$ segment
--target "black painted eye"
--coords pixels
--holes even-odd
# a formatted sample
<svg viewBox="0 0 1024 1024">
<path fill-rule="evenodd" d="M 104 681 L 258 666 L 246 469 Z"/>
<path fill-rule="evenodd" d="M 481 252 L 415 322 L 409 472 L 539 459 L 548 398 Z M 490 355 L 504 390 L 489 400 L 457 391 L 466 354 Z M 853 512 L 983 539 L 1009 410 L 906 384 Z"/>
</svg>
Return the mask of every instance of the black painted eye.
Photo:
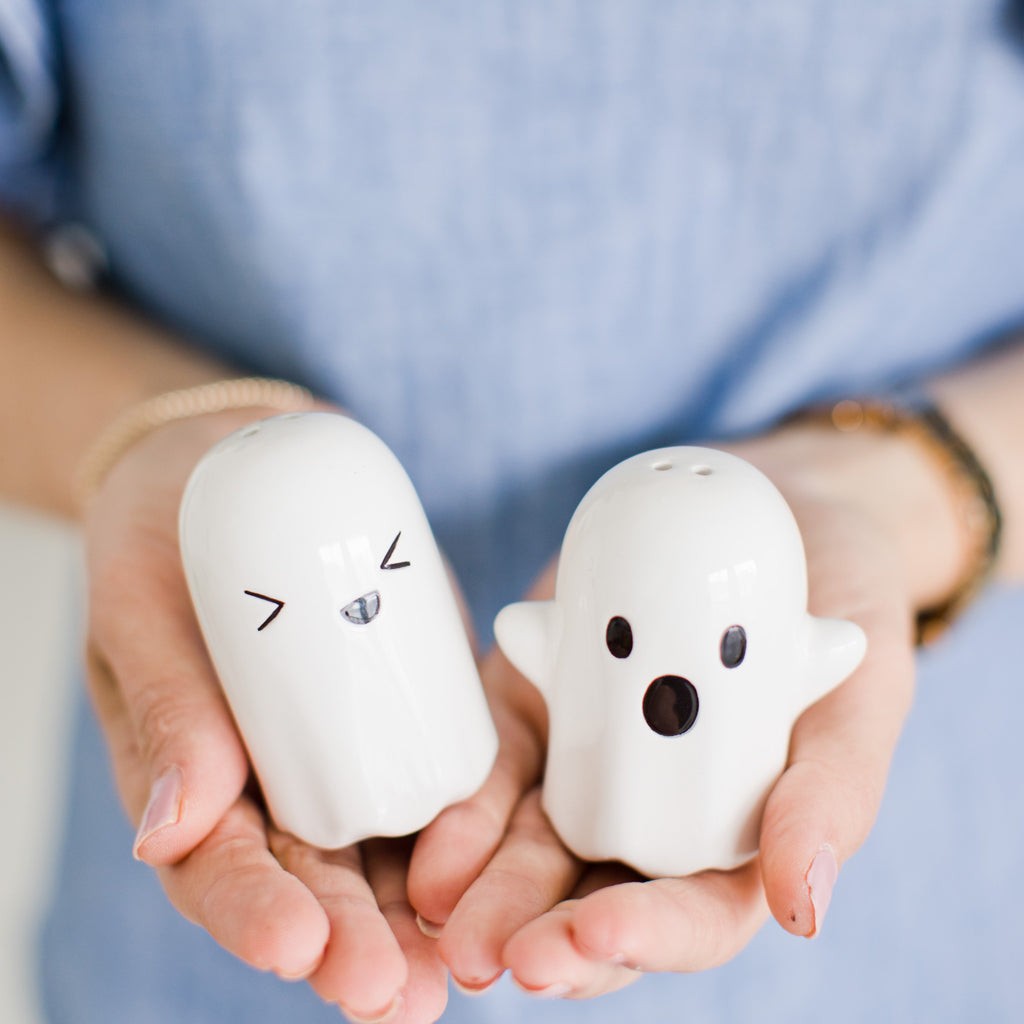
<svg viewBox="0 0 1024 1024">
<path fill-rule="evenodd" d="M 746 633 L 742 626 L 734 625 L 727 628 L 722 637 L 720 647 L 720 655 L 722 663 L 726 668 L 735 668 L 744 660 L 747 643 Z"/>
<path fill-rule="evenodd" d="M 380 564 L 381 570 L 393 570 L 408 567 L 411 565 L 410 561 L 390 562 L 401 536 L 401 532 L 399 532 L 394 539 Z"/>
<path fill-rule="evenodd" d="M 606 644 L 611 654 L 616 658 L 623 659 L 629 657 L 633 646 L 633 637 L 631 627 L 628 621 L 620 616 L 615 616 L 609 621 L 606 631 Z"/>
<path fill-rule="evenodd" d="M 261 624 L 257 627 L 257 631 L 261 631 L 265 628 L 278 616 L 285 604 L 283 600 L 278 599 L 256 592 L 249 590 L 245 590 L 244 593 L 249 596 L 254 597 L 275 605 L 274 609 Z"/>
</svg>

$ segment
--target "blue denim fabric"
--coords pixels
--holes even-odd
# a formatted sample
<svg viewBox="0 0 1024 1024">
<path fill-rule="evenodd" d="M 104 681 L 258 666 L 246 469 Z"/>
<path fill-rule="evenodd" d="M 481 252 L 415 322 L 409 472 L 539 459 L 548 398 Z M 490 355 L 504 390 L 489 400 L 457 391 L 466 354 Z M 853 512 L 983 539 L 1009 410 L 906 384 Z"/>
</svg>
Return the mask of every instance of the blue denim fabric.
<svg viewBox="0 0 1024 1024">
<path fill-rule="evenodd" d="M 60 104 L 58 46 L 50 27 L 47 10 L 34 0 L 3 0 L 0 4 L 0 205 L 12 207 L 32 221 L 54 216 L 58 126 Z"/>
<path fill-rule="evenodd" d="M 543 1024 L 695 1021 L 704 1024 L 853 1024 L 902 1022 L 1015 1024 L 1024 1014 L 1024 983 L 1019 962 L 1024 943 L 1024 917 L 1019 912 L 1019 874 L 1024 852 L 1024 822 L 1020 801 L 1022 701 L 1007 637 L 1019 638 L 1024 617 L 1024 592 L 995 592 L 971 611 L 945 643 L 924 656 L 916 704 L 900 743 L 879 819 L 866 845 L 842 868 L 822 933 L 813 942 L 793 937 L 770 921 L 740 956 L 723 967 L 694 976 L 652 975 L 622 991 L 590 1002 L 536 1001 L 504 981 L 484 997 L 464 997 L 453 989 L 444 1020 L 450 1024 Z M 43 991 L 52 1024 L 222 1024 L 226 1022 L 338 1022 L 338 1014 L 303 985 L 290 985 L 246 968 L 171 909 L 153 874 L 130 857 L 132 833 L 110 789 L 106 756 L 90 715 L 80 716 L 65 867 L 43 942 Z"/>
<path fill-rule="evenodd" d="M 113 288 L 139 308 L 246 367 L 307 382 L 347 405 L 393 447 L 408 468 L 469 596 L 483 636 L 500 604 L 515 599 L 556 547 L 575 502 L 603 469 L 641 447 L 747 432 L 816 397 L 881 389 L 963 360 L 1024 317 L 1024 67 L 1007 8 L 994 0 L 684 1 L 654 0 L 456 0 L 378 4 L 108 0 L 0 1 L 0 200 L 43 216 L 33 192 L 48 175 L 60 181 L 58 215 L 87 223 L 107 247 Z M 1010 957 L 1024 936 L 1005 904 L 1024 851 L 1016 783 L 1022 765 L 1014 729 L 1024 710 L 1011 643 L 1024 598 L 1005 593 L 978 607 L 954 640 L 929 657 L 879 825 L 866 848 L 843 869 L 824 936 L 807 945 L 770 926 L 734 964 L 697 978 L 656 978 L 592 1004 L 529 1009 L 539 1019 L 759 1020 L 1017 1020 L 1024 1014 L 1024 990 Z M 51 1019 L 66 1022 L 328 1019 L 308 991 L 248 972 L 170 910 L 150 874 L 129 859 L 130 837 L 111 795 L 98 737 L 83 717 L 64 870 L 42 951 Z M 504 991 L 451 1009 L 450 1020 L 511 1020 L 526 1012 L 522 998 Z M 32 19 L 47 32 L 18 34 Z"/>
</svg>

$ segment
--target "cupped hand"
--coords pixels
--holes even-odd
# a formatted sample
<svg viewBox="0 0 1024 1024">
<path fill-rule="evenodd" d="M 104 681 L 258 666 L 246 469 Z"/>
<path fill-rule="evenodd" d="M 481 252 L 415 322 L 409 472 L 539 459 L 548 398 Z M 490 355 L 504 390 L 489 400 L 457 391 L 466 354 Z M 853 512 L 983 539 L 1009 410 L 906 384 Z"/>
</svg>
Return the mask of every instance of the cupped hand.
<svg viewBox="0 0 1024 1024">
<path fill-rule="evenodd" d="M 210 662 L 191 605 L 180 560 L 177 535 L 178 508 L 187 478 L 204 451 L 227 433 L 272 411 L 247 410 L 200 417 L 164 426 L 130 449 L 113 468 L 88 510 L 85 526 L 89 595 L 87 662 L 91 693 L 108 743 L 117 785 L 128 812 L 139 825 L 134 855 L 156 868 L 171 902 L 188 919 L 203 926 L 221 945 L 251 965 L 289 979 L 306 978 L 320 996 L 359 1020 L 434 1021 L 444 1008 L 446 973 L 433 942 L 420 932 L 406 897 L 408 841 L 377 841 L 339 851 L 319 851 L 272 828 L 251 782 L 248 759 Z"/>
<path fill-rule="evenodd" d="M 541 995 L 583 998 L 617 989 L 648 971 L 696 971 L 728 961 L 747 944 L 770 914 L 794 935 L 813 936 L 820 930 L 839 868 L 864 841 L 875 819 L 899 730 L 911 704 L 914 671 L 913 612 L 944 592 L 957 575 L 958 540 L 943 482 L 908 444 L 879 436 L 848 437 L 803 424 L 729 449 L 761 468 L 784 494 L 801 528 L 807 555 L 810 611 L 817 616 L 851 619 L 865 629 L 868 653 L 853 676 L 801 715 L 793 730 L 787 766 L 770 795 L 762 820 L 759 857 L 732 871 L 707 871 L 687 877 L 644 880 L 618 864 L 582 864 L 560 843 L 540 808 L 539 790 L 545 719 L 539 696 L 497 651 L 484 660 L 483 672 L 503 740 L 497 766 L 485 787 L 472 799 L 445 812 L 424 832 L 413 855 L 409 885 L 412 904 L 440 935 L 441 955 L 464 988 L 481 990 L 508 968 L 520 986 Z M 528 596 L 540 600 L 553 595 L 553 566 Z"/>
</svg>

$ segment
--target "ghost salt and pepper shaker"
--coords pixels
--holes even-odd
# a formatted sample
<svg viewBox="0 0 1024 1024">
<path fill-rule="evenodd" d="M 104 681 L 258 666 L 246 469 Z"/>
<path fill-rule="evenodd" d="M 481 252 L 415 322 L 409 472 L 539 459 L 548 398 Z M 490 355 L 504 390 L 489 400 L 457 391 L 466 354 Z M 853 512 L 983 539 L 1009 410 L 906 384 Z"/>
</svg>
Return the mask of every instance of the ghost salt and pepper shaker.
<svg viewBox="0 0 1024 1024">
<path fill-rule="evenodd" d="M 315 846 L 332 850 L 372 836 L 403 835 L 423 827 L 447 806 L 472 794 L 484 782 L 497 753 L 497 738 L 448 575 L 413 485 L 394 454 L 368 429 L 337 413 L 310 412 L 272 417 L 235 432 L 211 449 L 194 469 L 182 501 L 179 532 L 186 577 L 207 647 L 276 824 Z"/>
<path fill-rule="evenodd" d="M 712 449 L 679 446 L 642 453 L 615 466 L 590 489 L 571 519 L 560 555 L 554 600 L 507 605 L 496 618 L 495 635 L 506 656 L 544 694 L 551 723 L 542 803 L 557 832 L 571 849 L 588 860 L 621 860 L 651 877 L 686 875 L 703 869 L 736 867 L 756 853 L 764 801 L 785 766 L 791 730 L 798 715 L 844 680 L 862 660 L 867 642 L 861 629 L 853 623 L 808 615 L 805 553 L 798 527 L 783 497 L 763 474 L 738 457 Z"/>
</svg>

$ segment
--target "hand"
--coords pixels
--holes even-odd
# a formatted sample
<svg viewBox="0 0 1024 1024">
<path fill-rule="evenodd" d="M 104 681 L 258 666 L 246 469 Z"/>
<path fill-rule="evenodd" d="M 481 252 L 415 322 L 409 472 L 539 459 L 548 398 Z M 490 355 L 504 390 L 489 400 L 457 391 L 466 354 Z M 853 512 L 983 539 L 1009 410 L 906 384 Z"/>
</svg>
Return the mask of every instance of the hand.
<svg viewBox="0 0 1024 1024">
<path fill-rule="evenodd" d="M 615 865 L 582 865 L 560 844 L 540 810 L 535 782 L 543 740 L 543 715 L 525 695 L 526 683 L 497 652 L 484 663 L 484 672 L 504 740 L 498 766 L 485 788 L 470 801 L 443 814 L 423 835 L 413 857 L 409 896 L 420 914 L 443 926 L 440 949 L 455 978 L 472 989 L 485 986 L 507 967 L 521 986 L 543 994 L 582 998 L 617 989 L 647 971 L 693 971 L 728 961 L 751 939 L 770 912 L 792 934 L 811 936 L 819 932 L 838 868 L 859 847 L 873 824 L 901 724 L 910 706 L 913 684 L 912 612 L 943 593 L 957 577 L 958 537 L 942 478 L 905 442 L 882 436 L 845 437 L 817 427 L 797 426 L 731 449 L 768 473 L 787 499 L 801 527 L 807 553 L 812 614 L 855 620 L 868 634 L 868 656 L 850 679 L 802 715 L 793 729 L 788 766 L 771 793 L 763 819 L 759 857 L 734 871 L 644 881 Z M 551 568 L 530 597 L 552 596 Z M 447 870 L 448 886 L 428 889 L 425 878 Z M 443 865 L 441 851 L 458 849 L 460 862 Z M 473 865 L 486 859 L 486 865 L 473 882 Z"/>
<path fill-rule="evenodd" d="M 196 624 L 181 566 L 177 538 L 177 512 L 187 478 L 201 455 L 223 435 L 269 412 L 248 410 L 185 420 L 165 426 L 129 450 L 110 473 L 90 509 L 85 526 L 89 584 L 88 666 L 91 692 L 108 742 L 120 795 L 134 821 L 141 821 L 135 855 L 156 868 L 172 904 L 188 919 L 205 927 L 221 945 L 253 966 L 290 979 L 306 978 L 322 997 L 362 1020 L 433 1021 L 444 1008 L 446 973 L 432 941 L 422 936 L 405 896 L 408 841 L 377 841 L 340 851 L 322 852 L 272 828 L 249 782 L 249 765 Z"/>
</svg>

